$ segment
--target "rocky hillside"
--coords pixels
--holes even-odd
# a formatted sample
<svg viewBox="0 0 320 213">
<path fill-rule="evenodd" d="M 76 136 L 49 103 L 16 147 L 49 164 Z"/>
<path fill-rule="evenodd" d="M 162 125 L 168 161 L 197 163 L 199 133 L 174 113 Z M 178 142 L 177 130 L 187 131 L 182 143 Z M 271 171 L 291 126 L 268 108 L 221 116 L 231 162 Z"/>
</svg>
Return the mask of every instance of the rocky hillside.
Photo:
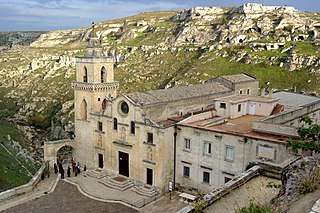
<svg viewBox="0 0 320 213">
<path fill-rule="evenodd" d="M 259 4 L 246 4 L 238 7 L 197 7 L 180 11 L 148 12 L 125 18 L 96 23 L 96 32 L 102 39 L 105 51 L 114 54 L 117 60 L 115 77 L 120 81 L 120 92 L 139 91 L 185 85 L 202 83 L 206 80 L 220 75 L 245 72 L 257 77 L 261 83 L 261 87 L 270 87 L 274 89 L 288 89 L 320 95 L 320 58 L 319 47 L 320 13 L 302 13 L 291 7 L 280 7 L 266 6 Z M 3 50 L 0 55 L 0 118 L 19 124 L 21 131 L 27 135 L 29 140 L 35 143 L 41 140 L 36 138 L 37 132 L 46 133 L 49 138 L 53 139 L 73 137 L 73 94 L 70 83 L 74 79 L 75 69 L 75 55 L 81 55 L 86 45 L 87 38 L 92 29 L 90 27 L 82 29 L 46 32 L 29 46 L 12 48 L 8 50 Z"/>
<path fill-rule="evenodd" d="M 43 31 L 17 31 L 15 32 L 0 32 L 0 50 L 8 49 L 13 48 L 19 46 L 24 46 L 29 45 L 37 39 L 38 39 L 41 34 L 46 33 Z"/>
</svg>

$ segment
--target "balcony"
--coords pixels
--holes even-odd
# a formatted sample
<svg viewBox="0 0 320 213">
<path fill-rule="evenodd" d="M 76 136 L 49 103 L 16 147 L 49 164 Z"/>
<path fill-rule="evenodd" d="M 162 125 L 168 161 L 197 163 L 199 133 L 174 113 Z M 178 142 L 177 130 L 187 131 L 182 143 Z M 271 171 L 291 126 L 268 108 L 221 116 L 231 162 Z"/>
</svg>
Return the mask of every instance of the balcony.
<svg viewBox="0 0 320 213">
<path fill-rule="evenodd" d="M 71 85 L 74 90 L 94 91 L 106 91 L 112 89 L 118 89 L 119 87 L 119 82 L 115 82 L 101 83 L 95 83 L 77 82 L 72 82 Z"/>
</svg>

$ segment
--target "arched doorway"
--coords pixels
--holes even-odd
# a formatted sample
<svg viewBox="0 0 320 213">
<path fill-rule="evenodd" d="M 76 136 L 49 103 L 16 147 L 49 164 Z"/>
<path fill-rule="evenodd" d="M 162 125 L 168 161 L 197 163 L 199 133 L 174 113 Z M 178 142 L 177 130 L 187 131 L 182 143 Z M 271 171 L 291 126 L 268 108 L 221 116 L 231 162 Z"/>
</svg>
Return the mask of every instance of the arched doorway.
<svg viewBox="0 0 320 213">
<path fill-rule="evenodd" d="M 58 149 L 56 156 L 57 162 L 58 164 L 61 163 L 65 167 L 71 166 L 73 158 L 73 147 L 69 145 L 65 145 Z"/>
</svg>

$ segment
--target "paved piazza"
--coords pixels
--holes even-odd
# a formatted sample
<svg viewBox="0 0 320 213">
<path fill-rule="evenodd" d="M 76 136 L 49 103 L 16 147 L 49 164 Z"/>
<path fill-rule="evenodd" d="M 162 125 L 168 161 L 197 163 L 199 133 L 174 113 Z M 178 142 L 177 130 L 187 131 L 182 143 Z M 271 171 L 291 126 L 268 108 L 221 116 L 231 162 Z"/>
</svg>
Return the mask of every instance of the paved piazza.
<svg viewBox="0 0 320 213">
<path fill-rule="evenodd" d="M 51 193 L 13 207 L 9 209 L 3 211 L 4 213 L 15 212 L 19 213 L 24 212 L 40 213 L 47 212 L 45 213 L 68 212 L 102 212 L 119 213 L 126 212 L 133 213 L 137 212 L 136 210 L 121 204 L 104 202 L 98 201 L 87 197 L 82 194 L 78 191 L 77 187 L 69 183 L 60 180 L 57 185 L 53 193 Z"/>
</svg>

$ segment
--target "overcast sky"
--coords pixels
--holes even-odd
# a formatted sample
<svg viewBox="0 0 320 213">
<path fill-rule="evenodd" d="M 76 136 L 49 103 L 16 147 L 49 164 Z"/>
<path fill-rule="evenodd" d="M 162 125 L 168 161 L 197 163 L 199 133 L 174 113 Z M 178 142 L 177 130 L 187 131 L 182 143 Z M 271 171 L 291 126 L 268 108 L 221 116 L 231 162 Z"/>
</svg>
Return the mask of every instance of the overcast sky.
<svg viewBox="0 0 320 213">
<path fill-rule="evenodd" d="M 238 6 L 248 2 L 248 0 L 161 0 L 155 1 L 149 0 L 0 0 L 0 31 L 33 30 L 45 30 L 72 29 L 90 26 L 92 21 L 102 21 L 136 14 L 147 11 L 170 10 L 176 10 L 185 9 L 196 6 Z M 290 5 L 301 11 L 307 11 L 320 12 L 320 0 L 256 0 L 253 2 L 269 5 Z"/>
</svg>

